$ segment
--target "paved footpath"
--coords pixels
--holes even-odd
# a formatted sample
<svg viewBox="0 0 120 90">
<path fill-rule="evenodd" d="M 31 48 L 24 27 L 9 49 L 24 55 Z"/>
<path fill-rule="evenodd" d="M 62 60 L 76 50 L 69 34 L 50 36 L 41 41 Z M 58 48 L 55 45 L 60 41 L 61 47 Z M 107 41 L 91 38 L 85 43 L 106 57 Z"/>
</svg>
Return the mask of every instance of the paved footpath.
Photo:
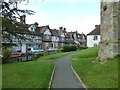
<svg viewBox="0 0 120 90">
<path fill-rule="evenodd" d="M 56 67 L 56 68 L 52 84 L 51 90 L 55 88 L 84 88 L 75 75 L 71 68 L 72 58 L 71 59 L 72 54 L 71 54 L 69 55 L 68 55 L 64 57 L 57 59 L 53 61 L 55 63 Z"/>
</svg>

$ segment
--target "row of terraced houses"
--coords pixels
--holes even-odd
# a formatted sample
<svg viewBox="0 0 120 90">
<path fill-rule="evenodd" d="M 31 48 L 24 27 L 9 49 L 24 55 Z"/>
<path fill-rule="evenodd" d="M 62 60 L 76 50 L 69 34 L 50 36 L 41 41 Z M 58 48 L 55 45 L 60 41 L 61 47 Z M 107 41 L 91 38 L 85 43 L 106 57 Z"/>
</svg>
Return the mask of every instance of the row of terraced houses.
<svg viewBox="0 0 120 90">
<path fill-rule="evenodd" d="M 21 34 L 25 37 L 27 38 L 24 40 L 20 40 L 20 39 L 13 36 L 12 41 L 13 43 L 17 45 L 18 46 L 13 46 L 13 50 L 15 51 L 18 50 L 23 51 L 21 52 L 25 53 L 27 52 L 29 48 L 40 48 L 44 50 L 46 49 L 51 50 L 57 50 L 63 47 L 65 43 L 66 44 L 71 45 L 76 45 L 78 47 L 86 47 L 86 38 L 85 34 L 80 34 L 76 31 L 74 32 L 70 31 L 72 32 L 67 32 L 66 28 L 60 27 L 58 28 L 60 29 L 52 29 L 48 26 L 50 25 L 40 26 L 38 26 L 38 23 L 36 23 L 28 25 L 26 24 L 28 26 L 28 30 L 31 32 L 22 32 Z M 25 16 L 21 16 L 21 23 L 24 23 L 25 25 Z M 8 41 L 3 40 L 4 43 Z"/>
</svg>

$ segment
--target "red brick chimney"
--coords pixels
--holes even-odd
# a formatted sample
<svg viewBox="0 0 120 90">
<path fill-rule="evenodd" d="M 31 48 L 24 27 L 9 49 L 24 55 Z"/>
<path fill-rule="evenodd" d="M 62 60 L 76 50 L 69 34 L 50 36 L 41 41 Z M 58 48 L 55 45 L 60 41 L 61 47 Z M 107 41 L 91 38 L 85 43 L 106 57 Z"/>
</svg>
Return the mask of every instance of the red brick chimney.
<svg viewBox="0 0 120 90">
<path fill-rule="evenodd" d="M 21 17 L 20 15 L 20 22 L 23 24 L 27 23 L 26 22 L 26 15 L 22 15 Z"/>
</svg>

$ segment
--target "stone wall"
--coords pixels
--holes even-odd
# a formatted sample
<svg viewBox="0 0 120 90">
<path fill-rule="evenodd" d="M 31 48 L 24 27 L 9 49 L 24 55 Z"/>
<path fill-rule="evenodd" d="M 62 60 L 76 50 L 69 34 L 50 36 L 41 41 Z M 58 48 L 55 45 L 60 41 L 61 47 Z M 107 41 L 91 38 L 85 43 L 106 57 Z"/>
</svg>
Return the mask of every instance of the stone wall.
<svg viewBox="0 0 120 90">
<path fill-rule="evenodd" d="M 101 2 L 101 27 L 100 25 L 101 33 L 100 31 L 101 36 L 100 47 L 98 55 L 101 60 L 104 60 L 108 58 L 112 58 L 117 55 L 120 54 L 120 48 L 119 50 L 120 44 L 120 2 Z"/>
</svg>

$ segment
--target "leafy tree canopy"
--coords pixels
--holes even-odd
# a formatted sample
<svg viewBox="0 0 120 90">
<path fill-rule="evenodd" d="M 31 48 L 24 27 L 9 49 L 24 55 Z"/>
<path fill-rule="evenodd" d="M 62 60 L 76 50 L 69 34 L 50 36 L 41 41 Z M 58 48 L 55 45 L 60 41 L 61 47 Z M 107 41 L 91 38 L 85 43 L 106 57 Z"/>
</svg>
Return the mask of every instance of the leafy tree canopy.
<svg viewBox="0 0 120 90">
<path fill-rule="evenodd" d="M 20 14 L 25 15 L 25 14 L 30 15 L 34 15 L 35 13 L 34 11 L 30 10 L 22 10 L 17 8 L 17 6 L 19 2 L 2 2 L 2 4 L 0 4 L 0 19 L 2 19 L 2 35 L 3 39 L 6 39 L 12 43 L 11 40 L 13 36 L 18 37 L 20 39 L 24 39 L 24 36 L 21 34 L 24 32 L 28 32 L 28 28 L 27 25 L 17 21 L 19 20 L 17 19 L 20 19 Z"/>
</svg>

